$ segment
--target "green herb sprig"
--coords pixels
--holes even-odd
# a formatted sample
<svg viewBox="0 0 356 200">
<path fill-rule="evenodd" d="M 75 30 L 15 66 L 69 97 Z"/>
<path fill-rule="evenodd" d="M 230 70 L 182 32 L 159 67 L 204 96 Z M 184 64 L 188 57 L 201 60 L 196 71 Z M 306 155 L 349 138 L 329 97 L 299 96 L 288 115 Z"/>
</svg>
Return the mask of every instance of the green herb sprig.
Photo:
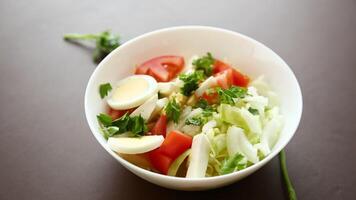
<svg viewBox="0 0 356 200">
<path fill-rule="evenodd" d="M 110 91 L 112 90 L 112 85 L 111 87 L 110 83 L 104 83 L 106 84 L 101 84 L 99 87 L 99 91 L 101 99 L 102 99 L 106 96 L 107 96 Z"/>
<path fill-rule="evenodd" d="M 215 60 L 210 52 L 208 52 L 207 55 L 202 57 L 195 60 L 194 60 L 192 64 L 194 65 L 196 70 L 202 70 L 204 73 L 206 77 L 207 77 L 211 76 L 214 62 L 215 62 Z"/>
<path fill-rule="evenodd" d="M 190 74 L 183 74 L 179 76 L 179 79 L 183 81 L 184 83 L 183 87 L 181 89 L 181 93 L 186 96 L 190 96 L 194 90 L 195 91 L 199 86 L 199 82 L 203 80 L 204 78 L 203 72 L 199 70 L 200 71 L 196 71 Z"/>
<path fill-rule="evenodd" d="M 232 87 L 228 89 L 217 88 L 217 92 L 219 96 L 220 102 L 222 103 L 231 104 L 229 105 L 234 105 L 235 103 L 234 99 L 237 98 L 242 98 L 246 95 L 247 91 L 247 89 L 245 88 L 233 86 L 234 87 Z"/>
<path fill-rule="evenodd" d="M 103 59 L 112 51 L 118 47 L 120 46 L 120 39 L 118 35 L 113 34 L 109 31 L 105 31 L 98 34 L 68 34 L 64 35 L 64 39 L 67 41 L 73 42 L 86 41 L 91 41 L 95 42 L 96 46 L 96 47 L 93 53 L 93 62 L 98 63 Z"/>
<path fill-rule="evenodd" d="M 165 108 L 165 110 L 167 117 L 169 120 L 173 120 L 176 123 L 178 123 L 181 112 L 181 108 L 180 106 L 175 99 L 173 99 L 169 101 Z"/>
<path fill-rule="evenodd" d="M 137 137 L 138 136 L 143 136 L 145 132 L 147 132 L 148 128 L 147 127 L 146 122 L 142 117 L 141 115 L 132 117 L 130 117 L 127 113 L 121 117 L 115 120 L 113 120 L 110 116 L 106 114 L 102 113 L 96 116 L 103 134 L 106 139 L 115 135 L 120 134 L 127 132 L 131 132 L 133 136 Z"/>
</svg>

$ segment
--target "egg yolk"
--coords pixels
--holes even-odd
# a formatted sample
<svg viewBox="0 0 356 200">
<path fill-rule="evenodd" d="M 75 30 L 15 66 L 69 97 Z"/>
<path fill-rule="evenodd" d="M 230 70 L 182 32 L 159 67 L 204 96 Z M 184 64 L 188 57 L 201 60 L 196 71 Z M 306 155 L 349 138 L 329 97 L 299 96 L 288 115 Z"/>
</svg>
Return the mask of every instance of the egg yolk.
<svg viewBox="0 0 356 200">
<path fill-rule="evenodd" d="M 125 83 L 119 85 L 114 91 L 112 97 L 113 100 L 116 101 L 120 102 L 125 101 L 129 101 L 136 97 L 141 95 L 143 94 L 145 90 L 147 90 L 149 86 L 148 82 L 145 79 L 139 78 L 128 79 Z"/>
</svg>

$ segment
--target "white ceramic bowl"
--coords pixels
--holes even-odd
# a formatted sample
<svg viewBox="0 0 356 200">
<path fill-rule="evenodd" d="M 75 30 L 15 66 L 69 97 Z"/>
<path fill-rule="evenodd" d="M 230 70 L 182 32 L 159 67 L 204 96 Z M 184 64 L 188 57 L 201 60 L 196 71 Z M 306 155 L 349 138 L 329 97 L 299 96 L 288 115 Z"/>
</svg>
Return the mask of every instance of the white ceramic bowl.
<svg viewBox="0 0 356 200">
<path fill-rule="evenodd" d="M 93 134 L 98 141 L 106 151 L 126 168 L 140 177 L 152 183 L 168 188 L 180 190 L 203 190 L 220 187 L 237 181 L 251 174 L 263 166 L 275 156 L 286 146 L 294 134 L 298 126 L 302 112 L 302 94 L 297 79 L 288 65 L 275 53 L 271 49 L 251 38 L 235 32 L 218 28 L 198 26 L 184 26 L 163 29 L 144 34 L 125 43 L 115 50 L 102 61 L 91 76 L 86 89 L 85 98 L 85 112 L 88 123 Z M 167 54 L 184 56 L 186 61 L 193 55 L 203 55 L 207 52 L 211 52 L 216 58 L 226 58 L 230 63 L 251 77 L 255 78 L 260 75 L 264 75 L 267 81 L 279 96 L 281 100 L 281 111 L 285 119 L 285 123 L 279 140 L 270 154 L 264 159 L 258 163 L 252 166 L 240 171 L 226 175 L 206 178 L 191 179 L 171 177 L 152 172 L 138 167 L 128 162 L 109 149 L 105 139 L 100 134 L 96 117 L 98 113 L 105 112 L 106 102 L 100 99 L 98 92 L 99 85 L 106 82 L 114 83 L 119 80 L 132 74 L 135 66 L 140 63 L 153 57 Z"/>
</svg>

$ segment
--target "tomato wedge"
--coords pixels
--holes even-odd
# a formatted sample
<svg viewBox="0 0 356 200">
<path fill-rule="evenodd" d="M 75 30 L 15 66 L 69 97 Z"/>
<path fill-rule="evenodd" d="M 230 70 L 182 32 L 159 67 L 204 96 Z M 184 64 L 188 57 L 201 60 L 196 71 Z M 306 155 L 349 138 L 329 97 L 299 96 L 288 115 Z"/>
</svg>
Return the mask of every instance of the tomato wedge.
<svg viewBox="0 0 356 200">
<path fill-rule="evenodd" d="M 181 154 L 185 151 L 191 147 L 192 143 L 192 137 L 184 134 L 178 131 L 172 131 L 166 137 L 164 141 L 160 147 L 161 152 L 174 160 Z"/>
<path fill-rule="evenodd" d="M 219 98 L 217 92 L 212 92 L 210 93 L 204 92 L 202 96 L 202 98 L 206 100 L 209 104 L 214 104 L 218 102 Z"/>
<path fill-rule="evenodd" d="M 159 147 L 158 149 L 153 150 L 148 153 L 148 157 L 152 166 L 156 169 L 163 174 L 167 174 L 170 166 L 173 161 L 173 159 L 166 155 L 162 153 L 162 152 Z"/>
<path fill-rule="evenodd" d="M 213 74 L 216 74 L 231 68 L 231 66 L 219 60 L 215 60 L 215 62 L 213 66 Z"/>
<path fill-rule="evenodd" d="M 111 116 L 112 119 L 114 120 L 119 118 L 125 114 L 126 113 L 130 114 L 132 112 L 137 108 L 133 108 L 126 110 L 115 110 L 111 108 L 109 108 L 109 110 L 108 115 Z"/>
<path fill-rule="evenodd" d="M 159 119 L 157 121 L 154 126 L 151 130 L 151 133 L 154 135 L 163 135 L 165 138 L 166 134 L 167 120 L 167 119 L 166 115 L 162 114 L 164 115 L 161 115 Z"/>
<path fill-rule="evenodd" d="M 226 70 L 221 72 L 215 75 L 217 76 L 215 77 L 219 86 L 224 89 L 228 89 L 231 86 L 232 82 L 232 72 L 231 70 L 233 69 L 228 69 L 230 70 Z"/>
<path fill-rule="evenodd" d="M 152 76 L 153 77 L 159 82 L 166 82 L 170 80 L 170 76 L 171 76 L 167 70 L 167 69 L 165 68 L 161 65 L 156 65 L 151 67 L 150 67 L 148 71 L 148 75 Z"/>
<path fill-rule="evenodd" d="M 184 65 L 184 58 L 180 56 L 176 56 L 168 55 L 166 56 L 161 56 L 153 58 L 147 61 L 140 65 L 136 68 L 135 74 L 145 74 L 153 76 L 158 81 L 162 82 L 166 82 L 176 77 L 179 72 L 183 69 Z"/>
<path fill-rule="evenodd" d="M 247 87 L 249 83 L 250 80 L 249 77 L 236 70 L 232 69 L 232 83 L 233 85 L 243 87 Z"/>
</svg>

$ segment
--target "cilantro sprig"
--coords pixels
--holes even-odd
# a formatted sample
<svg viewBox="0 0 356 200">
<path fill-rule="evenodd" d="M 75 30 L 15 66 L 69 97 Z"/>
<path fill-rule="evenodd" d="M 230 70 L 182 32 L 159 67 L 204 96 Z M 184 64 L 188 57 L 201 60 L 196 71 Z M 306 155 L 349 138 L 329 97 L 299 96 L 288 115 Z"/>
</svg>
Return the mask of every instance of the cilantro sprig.
<svg viewBox="0 0 356 200">
<path fill-rule="evenodd" d="M 200 117 L 192 117 L 187 119 L 186 119 L 185 123 L 186 125 L 190 125 L 201 126 L 203 123 L 203 119 Z"/>
<path fill-rule="evenodd" d="M 183 81 L 184 83 L 183 87 L 181 89 L 181 93 L 186 96 L 190 96 L 194 90 L 195 91 L 199 86 L 199 82 L 203 80 L 204 79 L 204 75 L 202 71 L 198 70 L 190 74 L 183 74 L 179 76 L 179 79 Z"/>
<path fill-rule="evenodd" d="M 202 116 L 204 117 L 208 117 L 212 115 L 215 110 L 215 108 L 208 104 L 207 100 L 206 100 L 202 98 L 198 100 L 194 107 L 197 108 L 201 108 L 203 109 Z"/>
<path fill-rule="evenodd" d="M 202 70 L 207 77 L 211 76 L 214 62 L 215 62 L 215 60 L 210 52 L 208 52 L 207 55 L 202 57 L 195 60 L 194 60 L 192 64 L 194 65 L 196 70 Z"/>
<path fill-rule="evenodd" d="M 121 117 L 115 120 L 113 120 L 110 116 L 106 114 L 102 113 L 96 116 L 103 134 L 106 139 L 115 135 L 120 134 L 127 132 L 131 132 L 133 136 L 143 136 L 144 134 L 148 129 L 145 121 L 142 117 L 141 115 L 132 117 L 130 117 L 127 113 Z"/>
<path fill-rule="evenodd" d="M 105 31 L 98 34 L 67 34 L 63 36 L 65 40 L 70 42 L 77 43 L 81 41 L 91 41 L 95 42 L 96 46 L 94 51 L 93 54 L 93 60 L 95 63 L 99 63 L 102 59 L 106 57 L 108 54 L 119 46 L 120 46 L 120 39 L 118 35 L 114 34 L 113 34 L 109 31 Z"/>
<path fill-rule="evenodd" d="M 167 104 L 165 108 L 165 110 L 167 117 L 169 120 L 173 120 L 175 123 L 179 123 L 178 122 L 181 112 L 181 108 L 180 106 L 175 99 L 171 99 L 173 100 L 170 100 Z"/>
<path fill-rule="evenodd" d="M 246 95 L 247 91 L 247 89 L 245 88 L 233 86 L 234 87 L 232 87 L 228 89 L 217 88 L 217 92 L 219 96 L 220 102 L 222 103 L 231 104 L 229 105 L 234 105 L 235 103 L 234 99 L 237 98 L 242 98 Z"/>
<path fill-rule="evenodd" d="M 99 87 L 99 89 L 100 97 L 103 99 L 106 95 L 107 97 L 108 93 L 112 90 L 112 85 L 111 87 L 110 83 L 104 83 L 106 84 L 101 84 Z"/>
<path fill-rule="evenodd" d="M 250 107 L 248 110 L 251 114 L 256 115 L 260 114 L 258 113 L 260 112 L 256 109 Z"/>
</svg>

